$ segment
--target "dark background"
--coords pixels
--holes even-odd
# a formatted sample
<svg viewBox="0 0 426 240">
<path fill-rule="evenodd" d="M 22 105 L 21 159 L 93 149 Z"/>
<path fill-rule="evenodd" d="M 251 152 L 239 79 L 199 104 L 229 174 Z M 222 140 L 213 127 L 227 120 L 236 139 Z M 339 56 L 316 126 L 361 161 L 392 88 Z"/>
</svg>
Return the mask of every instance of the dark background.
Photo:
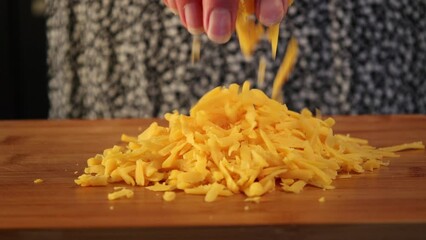
<svg viewBox="0 0 426 240">
<path fill-rule="evenodd" d="M 47 118 L 48 114 L 49 104 L 47 94 L 47 62 L 46 17 L 41 13 L 33 10 L 34 5 L 38 0 L 0 0 L 0 119 L 38 119 Z"/>
</svg>

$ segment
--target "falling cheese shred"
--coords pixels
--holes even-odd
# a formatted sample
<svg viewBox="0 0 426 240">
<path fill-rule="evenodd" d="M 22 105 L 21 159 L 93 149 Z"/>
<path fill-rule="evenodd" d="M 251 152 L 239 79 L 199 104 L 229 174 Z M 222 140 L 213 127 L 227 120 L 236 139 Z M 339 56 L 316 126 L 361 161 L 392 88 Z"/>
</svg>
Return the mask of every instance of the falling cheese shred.
<svg viewBox="0 0 426 240">
<path fill-rule="evenodd" d="M 191 56 L 191 60 L 192 64 L 193 64 L 197 63 L 200 59 L 201 51 L 201 40 L 200 35 L 193 35 L 192 49 Z"/>
<path fill-rule="evenodd" d="M 278 46 L 279 35 L 280 23 L 273 25 L 268 28 L 268 38 L 271 43 L 272 56 L 274 60 L 276 57 Z"/>
<path fill-rule="evenodd" d="M 255 0 L 239 0 L 239 4 L 236 22 L 236 30 L 238 37 L 240 45 L 241 50 L 246 59 L 250 59 L 255 49 L 259 42 L 263 37 L 265 32 L 263 27 L 260 23 L 256 22 L 255 11 Z"/>
<path fill-rule="evenodd" d="M 291 38 L 288 44 L 285 56 L 276 76 L 273 85 L 272 94 L 272 98 L 280 102 L 283 102 L 282 89 L 282 88 L 284 84 L 288 79 L 293 68 L 296 62 L 298 53 L 298 46 L 297 42 L 295 38 Z"/>
<path fill-rule="evenodd" d="M 137 137 L 122 136 L 124 146 L 114 146 L 88 160 L 84 174 L 74 181 L 81 186 L 97 186 L 115 183 L 146 187 L 150 190 L 166 192 L 162 198 L 166 201 L 175 199 L 172 192 L 181 191 L 189 194 L 204 195 L 205 202 L 211 202 L 221 198 L 243 193 L 249 198 L 258 201 L 260 196 L 275 190 L 294 193 L 300 193 L 308 185 L 324 189 L 333 189 L 333 181 L 340 176 L 344 177 L 350 174 L 371 171 L 387 164 L 383 159 L 397 156 L 394 152 L 409 149 L 424 149 L 423 143 L 419 142 L 392 147 L 378 148 L 369 145 L 368 141 L 346 135 L 337 135 L 332 132 L 335 122 L 332 118 L 322 119 L 315 116 L 307 109 L 299 113 L 290 110 L 284 105 L 266 96 L 262 91 L 250 88 L 250 84 L 246 81 L 243 86 L 232 84 L 228 87 L 218 87 L 205 94 L 191 110 L 189 116 L 175 112 L 164 115 L 169 126 L 159 126 L 155 121 Z M 117 191 L 109 194 L 108 199 L 128 198 L 133 196 L 133 191 L 122 188 Z"/>
<path fill-rule="evenodd" d="M 258 77 L 257 82 L 258 80 L 258 86 L 263 86 L 265 81 L 266 67 L 266 59 L 265 57 L 261 57 L 259 61 L 258 73 Z"/>
<path fill-rule="evenodd" d="M 236 22 L 236 28 L 241 50 L 246 59 L 250 59 L 259 43 L 263 37 L 266 37 L 269 41 L 271 45 L 272 58 L 275 60 L 277 54 L 280 31 L 280 23 L 278 23 L 268 27 L 266 31 L 260 22 L 256 21 L 255 12 L 255 0 L 239 0 L 239 4 Z M 295 38 L 291 38 L 288 45 L 286 53 L 274 81 L 272 92 L 272 98 L 280 102 L 283 102 L 282 88 L 284 84 L 288 79 L 293 68 L 296 62 L 298 51 L 298 46 Z M 265 78 L 266 60 L 263 56 L 259 61 L 258 80 L 259 87 L 263 84 Z M 292 5 L 294 2 L 293 0 L 288 2 L 288 6 Z"/>
<path fill-rule="evenodd" d="M 246 59 L 250 59 L 259 42 L 260 42 L 263 37 L 266 37 L 269 41 L 271 45 L 272 56 L 275 60 L 277 52 L 279 39 L 280 23 L 278 23 L 268 27 L 266 31 L 262 24 L 256 20 L 255 11 L 255 4 L 256 4 L 255 0 L 239 0 L 238 12 L 236 22 L 236 30 L 242 52 Z M 292 5 L 294 1 L 288 1 L 288 6 Z"/>
</svg>

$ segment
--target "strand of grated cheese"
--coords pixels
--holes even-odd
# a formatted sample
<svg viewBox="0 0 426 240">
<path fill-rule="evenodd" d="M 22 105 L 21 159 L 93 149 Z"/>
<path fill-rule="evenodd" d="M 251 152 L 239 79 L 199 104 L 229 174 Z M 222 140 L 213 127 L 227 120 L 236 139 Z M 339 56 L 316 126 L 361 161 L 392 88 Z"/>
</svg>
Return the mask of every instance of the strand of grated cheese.
<svg viewBox="0 0 426 240">
<path fill-rule="evenodd" d="M 239 0 L 239 4 L 236 22 L 236 32 L 238 36 L 239 41 L 241 50 L 246 59 L 250 59 L 258 43 L 264 35 L 264 29 L 261 24 L 256 22 L 255 13 L 255 0 Z"/>
<path fill-rule="evenodd" d="M 176 193 L 174 192 L 169 191 L 165 191 L 163 195 L 163 200 L 167 202 L 173 201 L 176 197 Z"/>
<path fill-rule="evenodd" d="M 274 25 L 269 27 L 267 32 L 268 34 L 268 38 L 271 44 L 271 48 L 272 54 L 273 59 L 275 60 L 277 52 L 278 47 L 279 33 L 280 27 L 280 23 Z"/>
<path fill-rule="evenodd" d="M 36 179 L 33 181 L 35 184 L 39 184 L 44 182 L 44 180 L 39 178 L 37 179 Z"/>
<path fill-rule="evenodd" d="M 286 53 L 273 83 L 272 96 L 272 98 L 280 102 L 283 102 L 282 88 L 284 84 L 288 79 L 293 68 L 296 62 L 298 53 L 298 46 L 297 42 L 295 38 L 291 38 L 288 44 L 287 48 Z"/>
<path fill-rule="evenodd" d="M 192 48 L 191 56 L 191 60 L 192 64 L 193 64 L 197 63 L 200 59 L 201 51 L 201 39 L 200 35 L 193 35 Z"/>
<path fill-rule="evenodd" d="M 258 86 L 263 86 L 265 81 L 266 65 L 266 58 L 262 56 L 259 61 L 258 72 L 258 76 L 257 80 Z"/>
<path fill-rule="evenodd" d="M 241 193 L 253 200 L 278 188 L 286 192 L 300 193 L 307 184 L 325 189 L 333 189 L 333 181 L 340 175 L 347 177 L 349 173 L 361 173 L 367 170 L 371 171 L 387 163 L 384 158 L 397 156 L 394 152 L 409 149 L 424 149 L 424 145 L 420 142 L 385 148 L 377 148 L 370 146 L 366 140 L 355 138 L 345 135 L 334 135 L 332 126 L 336 123 L 332 118 L 322 119 L 316 117 L 306 109 L 299 113 L 291 111 L 284 105 L 266 96 L 261 90 L 250 89 L 248 81 L 241 87 L 233 83 L 229 88 L 218 87 L 205 94 L 191 110 L 189 116 L 175 112 L 164 115 L 169 124 L 166 128 L 154 122 L 137 137 L 121 136 L 125 146 L 115 146 L 87 160 L 86 172 L 74 181 L 81 186 L 96 186 L 114 183 L 124 183 L 134 186 L 144 186 L 153 191 L 169 192 L 182 191 L 188 194 L 203 194 L 207 202 L 215 201 L 219 196 L 230 196 Z M 110 197 L 128 196 L 123 190 Z M 166 201 L 175 198 L 168 193 L 163 197 Z"/>
<path fill-rule="evenodd" d="M 273 25 L 268 27 L 266 33 L 262 25 L 256 21 L 255 14 L 255 0 L 239 0 L 239 4 L 236 23 L 236 30 L 243 55 L 248 59 L 251 57 L 256 47 L 261 39 L 266 35 L 266 37 L 269 41 L 271 45 L 272 56 L 274 60 L 277 53 L 280 27 L 280 23 Z M 288 6 L 292 5 L 294 1 L 288 1 Z"/>
<path fill-rule="evenodd" d="M 117 191 L 108 194 L 108 199 L 110 200 L 114 200 L 122 198 L 132 198 L 134 196 L 134 192 L 132 190 L 125 188 L 120 188 L 118 189 L 114 189 Z"/>
</svg>

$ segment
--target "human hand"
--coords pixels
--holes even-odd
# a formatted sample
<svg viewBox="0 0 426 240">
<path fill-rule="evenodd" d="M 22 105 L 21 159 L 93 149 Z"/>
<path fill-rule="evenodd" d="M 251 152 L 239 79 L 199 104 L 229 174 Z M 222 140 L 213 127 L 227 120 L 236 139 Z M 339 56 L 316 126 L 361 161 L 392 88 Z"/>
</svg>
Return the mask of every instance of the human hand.
<svg viewBox="0 0 426 240">
<path fill-rule="evenodd" d="M 217 43 L 224 43 L 228 41 L 235 29 L 235 25 L 237 14 L 239 0 L 163 0 L 166 5 L 174 12 L 179 15 L 183 24 L 191 34 L 201 34 L 205 32 L 210 39 Z M 280 22 L 287 11 L 288 5 L 288 0 L 256 0 L 256 17 L 264 26 L 270 26 Z"/>
</svg>

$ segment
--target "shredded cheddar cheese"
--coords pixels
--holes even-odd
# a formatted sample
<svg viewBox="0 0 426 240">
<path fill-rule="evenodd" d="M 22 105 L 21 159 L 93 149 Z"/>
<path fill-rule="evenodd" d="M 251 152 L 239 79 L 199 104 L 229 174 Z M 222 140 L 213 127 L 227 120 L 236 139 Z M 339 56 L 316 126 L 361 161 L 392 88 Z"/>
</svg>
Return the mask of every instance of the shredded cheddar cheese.
<svg viewBox="0 0 426 240">
<path fill-rule="evenodd" d="M 278 47 L 279 33 L 280 25 L 279 23 L 269 27 L 267 33 L 268 31 L 268 38 L 271 44 L 272 56 L 274 60 L 275 60 L 277 52 Z"/>
<path fill-rule="evenodd" d="M 167 191 L 165 192 L 164 192 L 163 196 L 163 200 L 168 202 L 172 201 L 176 198 L 176 194 L 175 192 Z"/>
<path fill-rule="evenodd" d="M 193 64 L 199 61 L 200 57 L 201 47 L 201 40 L 199 35 L 193 35 L 192 50 L 191 60 L 192 64 Z"/>
<path fill-rule="evenodd" d="M 280 22 L 272 26 L 268 27 L 266 33 L 264 28 L 260 23 L 256 21 L 255 12 L 255 0 L 239 0 L 239 4 L 236 23 L 236 28 L 241 50 L 246 59 L 250 59 L 258 44 L 265 34 L 271 45 L 272 58 L 275 60 L 277 54 L 279 38 Z M 295 64 L 298 52 L 298 46 L 295 38 L 291 38 L 287 48 L 286 54 L 275 78 L 272 93 L 272 98 L 280 102 L 283 102 L 282 89 L 283 85 L 288 79 Z M 266 64 L 266 59 L 262 56 L 259 62 L 258 79 L 259 86 L 263 84 L 265 76 Z M 292 5 L 294 1 L 288 1 L 288 6 Z"/>
<path fill-rule="evenodd" d="M 86 172 L 75 180 L 76 184 L 83 186 L 98 186 L 113 183 L 124 183 L 134 186 L 143 186 L 153 191 L 167 192 L 162 198 L 167 201 L 173 199 L 173 192 L 182 191 L 188 194 L 204 195 L 205 202 L 211 202 L 222 196 L 230 196 L 243 193 L 250 199 L 257 199 L 261 196 L 275 190 L 296 193 L 300 193 L 306 185 L 314 186 L 325 190 L 333 189 L 333 182 L 339 175 L 346 176 L 351 173 L 361 173 L 373 170 L 387 164 L 383 158 L 399 156 L 394 152 L 409 149 L 424 149 L 424 145 L 420 142 L 384 148 L 371 147 L 366 140 L 333 133 L 334 118 L 320 119 L 306 109 L 299 113 L 290 110 L 284 105 L 266 96 L 261 90 L 251 89 L 247 81 L 242 87 L 232 83 L 229 88 L 219 87 L 212 90 L 202 97 L 198 103 L 192 108 L 189 115 L 183 115 L 176 112 L 166 114 L 167 127 L 159 126 L 155 121 L 137 137 L 121 136 L 125 146 L 115 146 L 87 160 Z M 124 188 L 108 195 L 109 199 L 133 196 L 133 191 Z"/>
<path fill-rule="evenodd" d="M 35 179 L 34 182 L 35 184 L 39 184 L 44 182 L 44 180 L 42 179 Z"/>
<path fill-rule="evenodd" d="M 299 181 L 293 182 L 290 184 L 282 183 L 282 189 L 287 192 L 300 193 L 303 189 L 307 182 L 306 182 L 302 180 L 297 180 Z"/>
<path fill-rule="evenodd" d="M 256 22 L 255 13 L 255 0 L 240 0 L 238 10 L 236 22 L 236 30 L 238 37 L 240 45 L 241 50 L 244 56 L 248 59 L 251 57 L 258 43 L 264 35 L 264 28 L 261 24 Z"/>
<path fill-rule="evenodd" d="M 239 0 L 239 4 L 236 23 L 236 30 L 243 55 L 248 59 L 251 57 L 256 47 L 261 39 L 266 35 L 266 37 L 269 41 L 271 45 L 272 56 L 275 60 L 277 52 L 279 37 L 280 23 L 268 27 L 266 32 L 262 25 L 256 21 L 255 12 L 255 0 Z M 290 7 L 293 3 L 293 1 L 289 1 L 288 4 Z"/>
<path fill-rule="evenodd" d="M 132 190 L 124 188 L 120 188 L 120 190 L 114 189 L 118 191 L 116 191 L 108 194 L 108 199 L 110 200 L 114 200 L 122 198 L 132 198 L 134 194 L 134 192 Z"/>
<path fill-rule="evenodd" d="M 280 23 L 268 27 L 266 31 L 263 25 L 256 20 L 255 12 L 255 0 L 239 0 L 239 3 L 236 22 L 235 26 L 239 41 L 241 50 L 246 59 L 250 59 L 258 44 L 265 36 L 268 39 L 271 45 L 272 58 L 275 60 L 277 52 L 279 39 Z M 272 97 L 276 100 L 283 102 L 283 98 L 281 93 L 281 89 L 283 85 L 288 78 L 296 60 L 297 50 L 296 39 L 291 39 L 286 54 L 277 74 L 274 83 Z M 200 58 L 201 44 L 200 35 L 193 35 L 192 44 L 191 60 L 192 64 L 198 62 Z M 266 65 L 266 59 L 262 56 L 259 61 L 258 80 L 259 85 L 263 85 L 265 77 Z M 292 5 L 294 1 L 288 1 L 288 6 Z"/>
<path fill-rule="evenodd" d="M 278 101 L 283 102 L 282 89 L 282 87 L 286 81 L 287 81 L 294 66 L 296 62 L 298 53 L 298 46 L 297 42 L 295 38 L 291 38 L 288 44 L 287 50 L 282 63 L 275 78 L 273 85 L 272 94 L 272 98 Z"/>
<path fill-rule="evenodd" d="M 352 177 L 352 175 L 350 174 L 342 174 L 338 176 L 338 178 L 343 179 L 353 178 Z"/>
<path fill-rule="evenodd" d="M 322 188 L 324 190 L 334 189 L 333 181 L 338 178 L 350 178 L 352 173 L 361 173 L 374 170 L 390 163 L 383 158 L 398 157 L 395 152 L 410 149 L 424 149 L 423 142 L 418 142 L 389 147 L 377 148 L 370 146 L 366 140 L 333 133 L 334 118 L 322 119 L 320 111 L 315 116 L 306 108 L 300 113 L 289 110 L 282 102 L 282 86 L 286 82 L 297 59 L 298 47 L 296 40 L 292 38 L 289 43 L 285 55 L 274 82 L 271 100 L 261 90 L 251 89 L 248 81 L 241 87 L 233 83 L 229 88 L 219 87 L 207 92 L 191 110 L 188 116 L 175 112 L 164 115 L 169 124 L 166 128 L 154 122 L 138 136 L 134 137 L 123 134 L 121 139 L 125 146 L 115 146 L 89 159 L 83 175 L 79 176 L 74 182 L 82 187 L 91 186 L 103 186 L 113 183 L 124 183 L 128 185 L 145 187 L 151 191 L 164 192 L 163 201 L 173 201 L 176 196 L 175 191 L 182 191 L 187 194 L 204 195 L 204 201 L 211 202 L 222 196 L 227 197 L 236 194 L 246 194 L 245 201 L 258 203 L 261 196 L 275 190 L 293 193 L 301 193 L 306 185 Z M 236 29 L 244 56 L 249 58 L 265 33 L 264 27 L 255 21 L 255 0 L 240 0 L 236 24 Z M 279 34 L 279 24 L 267 28 L 267 37 L 271 43 L 272 55 L 276 56 Z M 133 191 L 118 186 L 115 192 L 108 194 L 108 199 L 129 198 L 133 197 Z M 192 61 L 197 62 L 200 56 L 200 39 L 196 35 L 193 40 L 192 53 Z M 259 86 L 264 82 L 266 67 L 265 59 L 261 58 L 259 63 L 258 78 Z M 317 200 L 323 203 L 326 198 L 322 197 Z M 245 205 L 244 210 L 250 210 Z"/>
<path fill-rule="evenodd" d="M 259 86 L 263 86 L 263 85 L 265 81 L 266 65 L 266 61 L 265 57 L 261 57 L 259 62 L 258 73 L 258 80 L 257 78 L 258 84 Z"/>
<path fill-rule="evenodd" d="M 249 197 L 244 200 L 246 202 L 260 203 L 260 197 L 258 196 L 256 197 Z"/>
</svg>

